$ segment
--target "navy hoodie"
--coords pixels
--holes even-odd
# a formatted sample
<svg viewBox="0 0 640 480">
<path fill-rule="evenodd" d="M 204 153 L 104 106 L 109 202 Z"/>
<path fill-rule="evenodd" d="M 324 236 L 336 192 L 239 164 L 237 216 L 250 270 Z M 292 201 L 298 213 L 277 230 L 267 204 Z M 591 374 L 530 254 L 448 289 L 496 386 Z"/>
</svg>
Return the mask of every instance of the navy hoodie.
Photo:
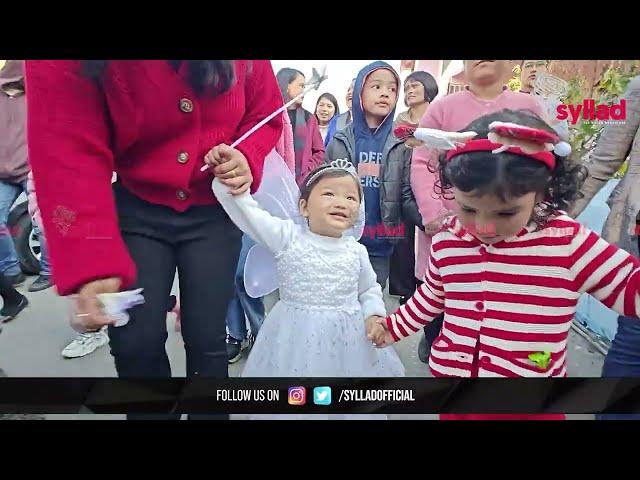
<svg viewBox="0 0 640 480">
<path fill-rule="evenodd" d="M 377 61 L 366 66 L 359 72 L 354 86 L 352 110 L 352 120 L 355 138 L 354 153 L 360 179 L 364 194 L 366 213 L 365 225 L 372 227 L 382 224 L 380 205 L 380 168 L 384 146 L 388 136 L 392 135 L 393 121 L 396 104 L 394 103 L 393 108 L 377 129 L 371 129 L 366 122 L 362 104 L 362 88 L 367 77 L 377 69 L 387 69 L 393 73 L 399 85 L 400 80 L 394 69 L 388 63 Z M 393 251 L 393 244 L 386 239 L 363 236 L 360 241 L 367 249 L 370 256 L 390 256 Z"/>
</svg>

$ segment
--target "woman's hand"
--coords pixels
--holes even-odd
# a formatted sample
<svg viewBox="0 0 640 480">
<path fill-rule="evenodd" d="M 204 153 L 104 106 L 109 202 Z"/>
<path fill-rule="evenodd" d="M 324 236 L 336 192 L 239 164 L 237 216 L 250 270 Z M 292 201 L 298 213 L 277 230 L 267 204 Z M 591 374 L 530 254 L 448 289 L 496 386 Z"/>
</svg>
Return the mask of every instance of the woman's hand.
<svg viewBox="0 0 640 480">
<path fill-rule="evenodd" d="M 225 144 L 220 144 L 210 150 L 205 157 L 205 163 L 214 167 L 213 171 L 216 177 L 220 179 L 221 183 L 231 188 L 230 194 L 239 195 L 249 190 L 252 184 L 253 178 L 247 159 L 240 151 Z"/>
<path fill-rule="evenodd" d="M 75 299 L 75 312 L 70 321 L 72 328 L 81 333 L 98 331 L 105 326 L 115 324 L 115 319 L 104 314 L 101 303 L 96 295 L 106 293 L 115 293 L 119 291 L 121 284 L 120 278 L 108 278 L 90 282 L 84 285 L 79 291 Z"/>
</svg>

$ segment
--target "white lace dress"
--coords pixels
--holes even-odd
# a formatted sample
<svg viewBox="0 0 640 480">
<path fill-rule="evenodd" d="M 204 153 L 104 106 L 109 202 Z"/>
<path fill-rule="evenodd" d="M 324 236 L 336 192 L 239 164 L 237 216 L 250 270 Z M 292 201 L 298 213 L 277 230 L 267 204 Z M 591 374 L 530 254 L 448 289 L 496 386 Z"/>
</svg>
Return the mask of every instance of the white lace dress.
<svg viewBox="0 0 640 480">
<path fill-rule="evenodd" d="M 237 226 L 259 243 L 264 245 L 276 255 L 280 300 L 265 318 L 243 372 L 243 377 L 392 377 L 404 375 L 404 368 L 394 348 L 376 349 L 367 338 L 364 319 L 372 315 L 386 316 L 382 293 L 365 247 L 351 237 L 334 238 L 318 235 L 290 220 L 284 220 L 274 217 L 260 207 L 248 193 L 234 197 L 229 194 L 227 188 L 216 180 L 213 184 L 214 193 Z M 295 418 L 291 414 L 282 418 Z M 352 418 L 365 418 L 363 414 Z M 308 415 L 303 417 L 322 418 Z"/>
</svg>

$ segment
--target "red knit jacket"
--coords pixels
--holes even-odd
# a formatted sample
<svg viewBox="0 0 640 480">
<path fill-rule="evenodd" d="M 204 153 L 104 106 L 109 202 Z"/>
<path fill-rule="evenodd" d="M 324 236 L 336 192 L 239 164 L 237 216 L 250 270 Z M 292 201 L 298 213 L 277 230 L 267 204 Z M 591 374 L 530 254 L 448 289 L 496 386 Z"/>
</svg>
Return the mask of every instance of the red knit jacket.
<svg viewBox="0 0 640 480">
<path fill-rule="evenodd" d="M 588 293 L 621 315 L 638 317 L 640 313 L 640 260 L 604 240 L 560 211 L 539 228 L 533 222 L 515 236 L 489 245 L 481 242 L 454 216 L 450 218 L 441 231 L 433 237 L 428 265 L 422 284 L 409 300 L 387 319 L 388 328 L 395 341 L 414 333 L 444 312 L 444 321 L 440 336 L 432 343 L 429 366 L 435 377 L 562 377 L 567 375 L 567 347 L 570 329 L 581 294 Z"/>
<path fill-rule="evenodd" d="M 191 206 L 217 203 L 210 188 L 212 171 L 200 172 L 207 151 L 220 143 L 229 144 L 281 105 L 283 101 L 269 61 L 235 61 L 235 82 L 228 91 L 214 98 L 196 94 L 190 86 L 185 64 L 177 73 L 168 61 L 109 61 L 102 84 L 87 78 L 80 71 L 80 61 L 26 61 L 28 147 L 52 263 L 57 265 L 52 274 L 60 295 L 71 294 L 88 281 L 109 277 L 121 277 L 125 289 L 135 281 L 135 266 L 120 235 L 111 185 L 112 173 L 116 172 L 124 187 L 140 198 L 182 212 Z M 276 144 L 282 130 L 282 118 L 277 116 L 237 147 L 249 160 L 254 179 L 253 192 L 261 180 L 264 157 Z"/>
</svg>

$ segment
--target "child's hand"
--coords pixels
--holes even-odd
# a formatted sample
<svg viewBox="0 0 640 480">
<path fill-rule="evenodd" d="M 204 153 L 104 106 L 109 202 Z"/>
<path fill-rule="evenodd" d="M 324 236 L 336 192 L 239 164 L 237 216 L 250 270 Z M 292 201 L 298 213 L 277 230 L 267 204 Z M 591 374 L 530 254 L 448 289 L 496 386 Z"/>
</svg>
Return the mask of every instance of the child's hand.
<svg viewBox="0 0 640 480">
<path fill-rule="evenodd" d="M 369 317 L 366 322 L 367 338 L 376 346 L 378 345 L 379 341 L 383 340 L 384 336 L 384 328 L 377 324 L 376 319 L 380 317 Z"/>
<path fill-rule="evenodd" d="M 383 327 L 375 323 L 371 328 L 368 337 L 376 348 L 382 348 L 387 346 L 385 341 L 386 337 L 386 332 Z"/>
<path fill-rule="evenodd" d="M 382 333 L 378 338 L 376 342 L 376 348 L 385 348 L 395 343 L 395 339 L 392 337 L 391 333 L 383 328 L 382 329 Z"/>
<path fill-rule="evenodd" d="M 409 148 L 411 148 L 411 149 L 420 147 L 424 145 L 424 142 L 421 141 L 413 137 L 412 137 L 405 140 L 404 145 Z"/>
<path fill-rule="evenodd" d="M 440 229 L 442 225 L 441 221 L 437 220 L 435 220 L 431 222 L 424 225 L 424 233 L 429 236 L 434 236 Z"/>
<path fill-rule="evenodd" d="M 387 330 L 385 318 L 378 316 L 369 316 L 366 321 L 367 336 L 369 340 L 371 340 L 376 347 L 383 348 L 390 345 L 395 342 L 395 341 L 391 335 Z"/>
<path fill-rule="evenodd" d="M 445 219 L 450 216 L 454 214 L 454 213 L 450 211 L 440 216 L 434 220 L 424 225 L 425 229 L 424 231 L 426 235 L 432 236 L 439 232 L 440 228 L 441 229 Z"/>
<path fill-rule="evenodd" d="M 220 179 L 221 183 L 231 188 L 230 194 L 235 195 L 239 195 L 249 190 L 253 180 L 252 174 L 247 159 L 240 151 L 225 144 L 220 144 L 209 151 L 205 157 L 205 163 L 214 167 L 213 171 L 216 177 Z"/>
<path fill-rule="evenodd" d="M 380 335 L 380 329 L 384 328 L 377 324 L 377 319 L 381 318 L 383 317 L 373 315 L 367 318 L 365 322 L 367 337 L 370 340 L 374 343 L 376 343 L 375 341 Z"/>
</svg>

